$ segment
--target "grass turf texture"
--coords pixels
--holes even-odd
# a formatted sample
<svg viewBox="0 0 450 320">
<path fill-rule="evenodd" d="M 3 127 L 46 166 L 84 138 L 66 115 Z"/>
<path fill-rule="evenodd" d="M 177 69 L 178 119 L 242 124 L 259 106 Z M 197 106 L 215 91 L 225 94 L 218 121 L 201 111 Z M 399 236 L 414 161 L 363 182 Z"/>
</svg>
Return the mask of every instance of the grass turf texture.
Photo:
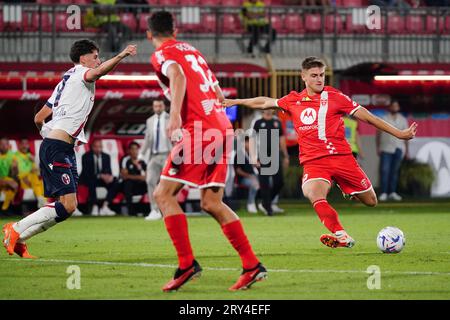
<svg viewBox="0 0 450 320">
<path fill-rule="evenodd" d="M 269 271 L 269 280 L 253 285 L 251 290 L 230 293 L 227 289 L 236 281 L 240 273 L 240 260 L 223 235 L 219 225 L 210 217 L 189 217 L 189 225 L 192 244 L 197 259 L 204 269 L 202 277 L 186 285 L 176 293 L 162 293 L 161 288 L 172 276 L 177 262 L 175 253 L 162 221 L 147 222 L 140 218 L 112 217 L 93 217 L 73 218 L 30 240 L 29 251 L 41 258 L 33 261 L 21 259 L 17 256 L 9 257 L 3 247 L 0 259 L 0 299 L 274 299 L 450 299 L 450 202 L 432 203 L 386 203 L 374 208 L 367 208 L 359 204 L 341 203 L 336 205 L 343 224 L 357 242 L 354 248 L 331 249 L 322 245 L 319 240 L 321 234 L 327 232 L 310 206 L 304 203 L 283 203 L 286 213 L 273 217 L 239 213 L 253 247 Z M 400 254 L 383 254 L 376 248 L 376 234 L 387 225 L 397 226 L 405 232 L 406 246 Z M 69 265 L 78 265 L 81 270 L 81 290 L 70 290 L 65 287 L 69 275 L 66 271 Z M 368 290 L 367 285 L 369 274 L 365 271 L 372 265 L 380 266 L 381 273 L 381 290 Z M 0 219 L 2 225 L 11 219 Z"/>
</svg>

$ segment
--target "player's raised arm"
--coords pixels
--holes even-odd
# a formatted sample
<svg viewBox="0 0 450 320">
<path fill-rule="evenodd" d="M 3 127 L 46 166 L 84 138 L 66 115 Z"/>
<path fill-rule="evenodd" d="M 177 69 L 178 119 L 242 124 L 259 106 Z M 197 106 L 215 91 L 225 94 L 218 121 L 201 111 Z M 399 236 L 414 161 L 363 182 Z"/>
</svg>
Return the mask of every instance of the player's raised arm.
<svg viewBox="0 0 450 320">
<path fill-rule="evenodd" d="M 277 99 L 266 97 L 260 96 L 262 97 L 258 97 L 246 99 L 226 99 L 221 103 L 225 107 L 229 107 L 235 105 L 242 105 L 252 109 L 278 109 L 277 103 Z"/>
<path fill-rule="evenodd" d="M 361 107 L 352 115 L 356 118 L 363 121 L 368 123 L 374 126 L 378 129 L 390 134 L 400 139 L 407 140 L 414 138 L 416 134 L 417 130 L 417 126 L 418 126 L 416 122 L 412 123 L 410 127 L 406 129 L 400 130 L 378 117 L 374 115 L 365 108 Z"/>
<path fill-rule="evenodd" d="M 173 140 L 172 134 L 177 130 L 181 128 L 182 124 L 181 115 L 181 110 L 184 98 L 186 91 L 186 77 L 180 65 L 176 63 L 172 63 L 167 69 L 167 78 L 169 79 L 170 83 L 171 101 L 170 106 L 169 121 L 166 128 L 166 132 L 168 137 Z"/>
<path fill-rule="evenodd" d="M 52 108 L 51 108 L 46 105 L 44 105 L 41 109 L 35 116 L 34 121 L 39 131 L 41 130 L 45 120 L 48 117 L 52 114 Z"/>
<path fill-rule="evenodd" d="M 121 60 L 130 55 L 136 55 L 137 51 L 137 45 L 128 45 L 121 53 L 110 59 L 104 62 L 97 67 L 90 70 L 86 72 L 85 79 L 88 81 L 92 82 L 97 80 L 101 77 L 107 74 L 115 68 L 119 64 Z"/>
</svg>

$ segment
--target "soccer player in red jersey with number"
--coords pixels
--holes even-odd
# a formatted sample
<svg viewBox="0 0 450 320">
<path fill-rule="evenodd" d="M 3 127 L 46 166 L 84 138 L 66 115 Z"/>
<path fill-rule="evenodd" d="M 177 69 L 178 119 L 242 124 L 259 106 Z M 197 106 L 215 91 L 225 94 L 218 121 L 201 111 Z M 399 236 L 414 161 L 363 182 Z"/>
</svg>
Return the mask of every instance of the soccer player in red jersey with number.
<svg viewBox="0 0 450 320">
<path fill-rule="evenodd" d="M 229 290 L 248 289 L 254 282 L 265 279 L 267 271 L 255 255 L 244 231 L 238 216 L 226 205 L 222 202 L 227 172 L 227 162 L 226 139 L 227 135 L 233 135 L 232 127 L 221 104 L 224 97 L 217 80 L 200 52 L 189 44 L 175 40 L 173 17 L 168 11 L 155 12 L 149 19 L 147 36 L 156 49 L 151 58 L 151 62 L 160 81 L 161 86 L 170 100 L 170 117 L 166 128 L 168 136 L 174 141 L 177 134 L 183 131 L 166 162 L 160 181 L 154 193 L 155 198 L 163 214 L 165 224 L 179 258 L 179 266 L 172 280 L 163 287 L 163 291 L 175 291 L 189 280 L 198 277 L 202 269 L 194 257 L 188 233 L 187 219 L 176 199 L 177 192 L 185 185 L 200 188 L 202 209 L 214 217 L 221 226 L 223 232 L 240 256 L 244 270 L 237 281 Z M 213 161 L 204 154 L 212 143 L 202 136 L 215 134 L 214 147 L 222 148 L 222 154 L 215 153 L 221 161 Z M 200 159 L 189 159 L 188 154 L 194 155 L 200 151 Z M 195 136 L 195 128 L 200 126 L 200 137 Z M 179 150 L 183 150 L 183 156 L 176 158 Z"/>
<path fill-rule="evenodd" d="M 294 124 L 298 138 L 300 163 L 303 167 L 302 189 L 304 194 L 312 204 L 321 221 L 332 234 L 323 234 L 320 239 L 322 243 L 332 248 L 341 247 L 351 247 L 356 243 L 346 232 L 340 222 L 336 211 L 327 201 L 327 196 L 334 180 L 345 196 L 358 199 L 367 206 L 376 206 L 377 198 L 370 181 L 352 155 L 351 149 L 345 138 L 345 131 L 342 116 L 349 114 L 360 120 L 368 123 L 400 139 L 408 140 L 413 138 L 416 134 L 417 124 L 413 123 L 408 129 L 402 130 L 397 129 L 373 114 L 338 90 L 325 85 L 325 62 L 315 57 L 308 57 L 302 63 L 302 69 L 301 76 L 307 88 L 300 93 L 293 91 L 280 99 L 274 99 L 266 97 L 259 97 L 248 99 L 225 99 L 222 106 L 242 105 L 255 109 L 266 109 L 275 108 L 289 114 Z"/>
</svg>

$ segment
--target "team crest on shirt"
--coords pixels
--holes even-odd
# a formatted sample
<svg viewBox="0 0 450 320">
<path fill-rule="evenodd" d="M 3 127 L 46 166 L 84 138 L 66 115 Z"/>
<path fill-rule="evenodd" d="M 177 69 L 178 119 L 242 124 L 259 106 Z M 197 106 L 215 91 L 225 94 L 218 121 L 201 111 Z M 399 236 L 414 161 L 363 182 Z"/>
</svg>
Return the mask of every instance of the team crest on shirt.
<svg viewBox="0 0 450 320">
<path fill-rule="evenodd" d="M 368 186 L 367 179 L 366 180 L 365 178 L 361 180 L 361 185 L 365 188 L 369 187 Z"/>
<path fill-rule="evenodd" d="M 300 119 L 302 123 L 306 125 L 310 125 L 315 122 L 317 115 L 317 111 L 312 108 L 305 108 L 307 109 L 303 110 L 300 116 Z"/>
<path fill-rule="evenodd" d="M 176 175 L 178 173 L 178 169 L 174 168 L 170 168 L 168 172 L 170 176 Z"/>
<path fill-rule="evenodd" d="M 67 185 L 69 184 L 71 180 L 70 181 L 70 177 L 67 173 L 63 173 L 65 174 L 62 174 L 61 179 L 64 184 Z"/>
</svg>

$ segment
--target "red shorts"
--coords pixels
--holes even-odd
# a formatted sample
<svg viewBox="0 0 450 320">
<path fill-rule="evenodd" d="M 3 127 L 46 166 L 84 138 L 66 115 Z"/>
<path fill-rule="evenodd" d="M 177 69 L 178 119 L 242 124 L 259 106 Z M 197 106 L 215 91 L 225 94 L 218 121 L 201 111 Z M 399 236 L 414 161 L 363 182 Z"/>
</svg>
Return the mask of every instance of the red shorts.
<svg viewBox="0 0 450 320">
<path fill-rule="evenodd" d="M 229 162 L 228 152 L 232 149 L 233 138 L 227 140 L 223 135 L 223 141 L 212 142 L 210 141 L 203 141 L 196 143 L 192 143 L 183 137 L 183 140 L 175 145 L 172 150 L 161 173 L 161 179 L 178 182 L 194 187 L 200 188 L 217 187 L 225 187 L 226 180 L 228 172 L 228 166 Z M 231 146 L 227 147 L 231 142 Z"/>
<path fill-rule="evenodd" d="M 345 194 L 356 194 L 363 193 L 372 189 L 372 185 L 370 181 L 355 159 L 352 154 L 347 155 L 337 155 L 327 156 L 309 161 L 304 163 L 302 183 L 302 186 L 310 181 L 319 180 L 323 180 L 327 182 L 331 185 L 333 180 Z"/>
</svg>

